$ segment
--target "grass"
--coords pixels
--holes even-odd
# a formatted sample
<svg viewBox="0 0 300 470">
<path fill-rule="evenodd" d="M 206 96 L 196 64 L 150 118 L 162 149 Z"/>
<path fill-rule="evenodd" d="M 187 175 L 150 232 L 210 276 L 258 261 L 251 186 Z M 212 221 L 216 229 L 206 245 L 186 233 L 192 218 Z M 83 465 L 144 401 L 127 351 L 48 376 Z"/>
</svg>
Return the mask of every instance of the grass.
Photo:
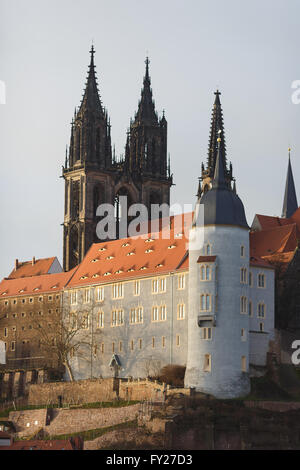
<svg viewBox="0 0 300 470">
<path fill-rule="evenodd" d="M 125 422 L 115 425 L 107 427 L 73 433 L 58 435 L 45 436 L 38 439 L 45 440 L 67 440 L 76 437 L 80 437 L 84 440 L 93 440 L 100 437 L 108 432 L 116 430 L 132 428 L 137 428 L 137 420 L 132 420 L 134 421 L 129 421 Z M 21 439 L 16 438 L 16 440 L 29 440 L 35 438 L 32 436 L 29 438 L 19 438 Z"/>
</svg>

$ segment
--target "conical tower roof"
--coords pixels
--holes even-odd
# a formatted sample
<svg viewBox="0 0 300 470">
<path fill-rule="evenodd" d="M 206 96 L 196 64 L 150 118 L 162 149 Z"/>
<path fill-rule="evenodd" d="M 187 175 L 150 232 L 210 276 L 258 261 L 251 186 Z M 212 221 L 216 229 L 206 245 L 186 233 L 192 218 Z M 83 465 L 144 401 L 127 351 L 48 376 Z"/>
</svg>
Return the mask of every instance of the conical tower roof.
<svg viewBox="0 0 300 470">
<path fill-rule="evenodd" d="M 288 166 L 287 173 L 285 191 L 283 204 L 282 215 L 283 218 L 288 218 L 292 216 L 293 214 L 298 208 L 297 198 L 296 193 L 293 175 L 291 164 L 290 153 L 290 148 L 289 151 Z"/>
</svg>

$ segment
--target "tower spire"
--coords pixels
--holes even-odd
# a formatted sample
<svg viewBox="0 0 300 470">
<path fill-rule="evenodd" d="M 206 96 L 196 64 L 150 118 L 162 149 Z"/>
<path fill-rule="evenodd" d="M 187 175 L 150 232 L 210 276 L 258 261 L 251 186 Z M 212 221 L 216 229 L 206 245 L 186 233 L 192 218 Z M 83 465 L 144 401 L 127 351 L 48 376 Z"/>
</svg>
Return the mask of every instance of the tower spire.
<svg viewBox="0 0 300 470">
<path fill-rule="evenodd" d="M 214 177 L 212 183 L 212 188 L 215 189 L 228 189 L 228 185 L 226 183 L 224 170 L 223 161 L 223 156 L 222 151 L 223 151 L 221 134 L 222 132 L 220 129 L 218 132 L 217 143 L 218 147 L 217 152 L 217 156 L 215 166 Z"/>
<path fill-rule="evenodd" d="M 99 94 L 94 61 L 94 57 L 95 51 L 93 43 L 90 51 L 90 62 L 87 79 L 86 85 L 79 112 L 84 110 L 87 108 L 100 111 L 102 115 L 104 111 L 103 111 Z"/>
<path fill-rule="evenodd" d="M 208 154 L 208 160 L 207 158 L 208 168 L 212 176 L 214 173 L 218 150 L 218 145 L 217 141 L 218 137 L 218 132 L 220 129 L 222 134 L 221 147 L 222 147 L 221 152 L 223 160 L 223 166 L 225 171 L 227 166 L 226 155 L 226 149 L 224 128 L 223 115 L 220 99 L 221 92 L 217 89 L 215 93 L 215 99 L 213 107 L 210 132 Z"/>
<path fill-rule="evenodd" d="M 285 190 L 283 205 L 282 213 L 282 217 L 287 218 L 291 217 L 298 207 L 296 192 L 295 188 L 293 175 L 291 163 L 290 154 L 291 149 L 289 147 L 288 152 L 288 165 Z"/>
<path fill-rule="evenodd" d="M 138 110 L 135 116 L 135 122 L 151 122 L 157 123 L 158 119 L 157 115 L 155 111 L 155 105 L 152 96 L 151 81 L 149 71 L 149 67 L 150 61 L 147 56 L 145 62 L 146 67 L 143 82 L 143 87 L 141 91 L 141 98 L 139 102 Z"/>
</svg>

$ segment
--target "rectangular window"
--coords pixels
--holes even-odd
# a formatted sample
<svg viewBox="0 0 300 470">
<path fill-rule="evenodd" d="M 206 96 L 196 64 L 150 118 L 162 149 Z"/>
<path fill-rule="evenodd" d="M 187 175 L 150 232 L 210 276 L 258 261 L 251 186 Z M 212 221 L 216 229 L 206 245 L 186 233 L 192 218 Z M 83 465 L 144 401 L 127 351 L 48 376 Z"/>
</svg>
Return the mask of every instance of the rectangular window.
<svg viewBox="0 0 300 470">
<path fill-rule="evenodd" d="M 112 298 L 115 299 L 123 298 L 124 294 L 124 287 L 123 283 L 117 283 L 112 286 Z"/>
<path fill-rule="evenodd" d="M 185 274 L 182 274 L 178 275 L 178 289 L 181 290 L 185 289 Z"/>
<path fill-rule="evenodd" d="M 6 326 L 4 329 L 4 337 L 7 337 L 8 335 L 8 329 Z"/>
<path fill-rule="evenodd" d="M 53 298 L 50 294 L 48 297 L 48 301 L 51 302 L 53 301 Z"/>
<path fill-rule="evenodd" d="M 152 348 L 155 348 L 155 337 L 152 337 Z"/>
<path fill-rule="evenodd" d="M 124 324 L 124 310 L 122 309 L 115 309 L 112 311 L 111 322 L 111 326 L 120 326 Z"/>
<path fill-rule="evenodd" d="M 152 280 L 152 293 L 155 294 L 159 292 L 159 279 L 156 279 Z"/>
<path fill-rule="evenodd" d="M 164 305 L 160 307 L 160 319 L 161 321 L 165 321 L 166 319 L 166 306 Z"/>
<path fill-rule="evenodd" d="M 264 330 L 264 324 L 262 321 L 259 325 L 260 332 L 263 332 Z"/>
<path fill-rule="evenodd" d="M 241 369 L 244 373 L 245 372 L 247 371 L 247 367 L 246 356 L 242 356 L 241 359 Z"/>
<path fill-rule="evenodd" d="M 248 307 L 249 309 L 249 316 L 252 316 L 253 312 L 253 308 L 252 301 L 249 301 Z"/>
<path fill-rule="evenodd" d="M 152 321 L 155 322 L 159 320 L 158 314 L 159 316 L 159 310 L 157 306 L 153 306 L 155 307 L 152 307 Z"/>
<path fill-rule="evenodd" d="M 204 365 L 203 370 L 206 372 L 211 372 L 211 355 L 209 354 L 205 354 L 204 357 Z"/>
<path fill-rule="evenodd" d="M 180 345 L 180 336 L 178 333 L 176 336 L 176 346 L 179 347 Z"/>
<path fill-rule="evenodd" d="M 135 296 L 139 296 L 140 294 L 140 281 L 138 280 L 136 281 L 134 281 L 134 294 Z"/>
<path fill-rule="evenodd" d="M 133 351 L 134 349 L 134 342 L 135 341 L 131 340 L 130 345 L 130 350 Z"/>
<path fill-rule="evenodd" d="M 164 277 L 160 279 L 160 292 L 166 292 L 166 278 Z"/>
<path fill-rule="evenodd" d="M 12 341 L 11 344 L 11 351 L 15 351 L 15 341 Z"/>
<path fill-rule="evenodd" d="M 162 347 L 164 348 L 166 343 L 166 339 L 163 335 L 162 340 Z"/>
<path fill-rule="evenodd" d="M 204 327 L 200 329 L 201 331 L 201 338 L 205 340 L 211 340 L 212 338 L 212 328 L 210 327 Z"/>
<path fill-rule="evenodd" d="M 143 307 L 139 306 L 139 307 L 131 309 L 130 312 L 130 317 L 129 319 L 131 324 L 143 323 Z"/>
<path fill-rule="evenodd" d="M 241 246 L 241 252 L 240 250 L 241 257 L 245 257 L 245 247 L 243 246 Z"/>
<path fill-rule="evenodd" d="M 97 315 L 97 328 L 104 328 L 104 313 L 103 311 L 99 311 Z"/>
<path fill-rule="evenodd" d="M 88 329 L 89 327 L 89 315 L 88 313 L 84 313 L 82 317 L 82 321 L 81 325 L 82 329 Z"/>
<path fill-rule="evenodd" d="M 142 349 L 142 339 L 139 339 L 139 349 Z"/>
<path fill-rule="evenodd" d="M 88 288 L 89 289 L 84 289 L 84 294 L 83 299 L 84 303 L 89 303 L 90 301 L 90 289 Z"/>
<path fill-rule="evenodd" d="M 73 312 L 70 312 L 69 317 L 69 321 L 70 329 L 74 331 L 75 330 L 77 329 L 77 314 Z"/>
<path fill-rule="evenodd" d="M 97 302 L 101 302 L 104 301 L 104 287 L 97 287 L 96 292 L 96 300 Z"/>
<path fill-rule="evenodd" d="M 177 319 L 180 320 L 184 319 L 185 317 L 185 304 L 178 304 L 177 309 Z"/>
<path fill-rule="evenodd" d="M 71 291 L 70 294 L 70 301 L 71 305 L 73 305 L 77 303 L 77 291 Z"/>
<path fill-rule="evenodd" d="M 249 286 L 252 287 L 253 287 L 253 277 L 252 272 L 249 272 Z"/>
<path fill-rule="evenodd" d="M 258 287 L 263 288 L 267 287 L 266 286 L 265 283 L 266 285 L 265 280 L 265 275 L 263 274 L 259 274 L 258 277 Z"/>
<path fill-rule="evenodd" d="M 101 343 L 101 353 L 104 354 L 104 343 Z"/>
<path fill-rule="evenodd" d="M 114 354 L 115 350 L 115 344 L 116 343 L 112 342 L 112 351 Z"/>
</svg>

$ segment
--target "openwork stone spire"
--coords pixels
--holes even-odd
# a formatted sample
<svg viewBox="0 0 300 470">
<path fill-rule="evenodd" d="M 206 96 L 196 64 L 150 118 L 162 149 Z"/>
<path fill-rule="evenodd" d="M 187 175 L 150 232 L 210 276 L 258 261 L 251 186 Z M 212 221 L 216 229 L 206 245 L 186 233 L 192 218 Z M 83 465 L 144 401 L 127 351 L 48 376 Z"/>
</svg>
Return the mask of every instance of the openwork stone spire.
<svg viewBox="0 0 300 470">
<path fill-rule="evenodd" d="M 85 89 L 78 112 L 76 108 L 72 122 L 68 167 L 64 170 L 69 170 L 78 165 L 87 164 L 103 169 L 109 169 L 112 164 L 111 135 L 110 132 L 111 126 L 106 111 L 103 107 L 100 98 L 98 89 L 94 59 L 95 50 L 93 45 L 90 51 L 91 57 Z"/>
</svg>

